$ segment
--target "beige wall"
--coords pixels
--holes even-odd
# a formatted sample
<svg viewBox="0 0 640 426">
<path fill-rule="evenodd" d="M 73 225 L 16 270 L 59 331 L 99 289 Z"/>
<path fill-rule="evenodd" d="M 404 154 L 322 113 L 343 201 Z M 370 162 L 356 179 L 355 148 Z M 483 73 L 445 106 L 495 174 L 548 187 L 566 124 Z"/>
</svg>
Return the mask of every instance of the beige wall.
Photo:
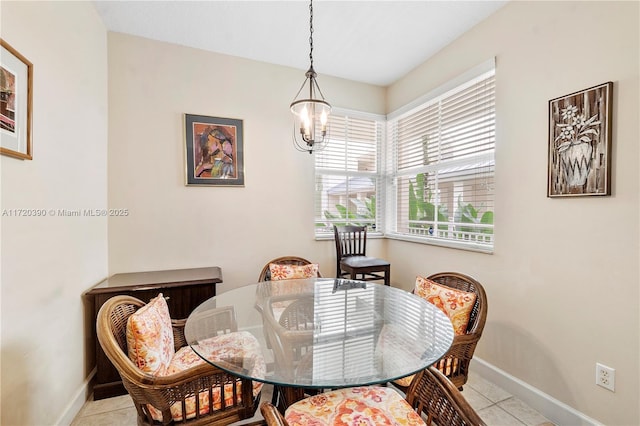
<svg viewBox="0 0 640 426">
<path fill-rule="evenodd" d="M 284 255 L 298 255 L 320 262 L 323 275 L 331 276 L 335 270 L 335 250 L 332 241 L 315 243 L 313 231 L 313 156 L 294 150 L 291 138 L 293 122 L 288 107 L 304 78 L 303 71 L 203 51 L 116 33 L 109 33 L 109 207 L 130 209 L 130 217 L 109 219 L 109 273 L 217 265 L 222 268 L 224 279 L 220 291 L 254 282 L 267 260 Z M 246 181 L 244 187 L 185 187 L 183 113 L 243 119 Z M 319 82 L 325 95 L 333 105 L 384 114 L 385 93 L 383 88 L 326 77 L 320 74 Z M 384 249 L 379 239 L 372 243 L 372 251 Z"/>
<path fill-rule="evenodd" d="M 1 400 L 3 425 L 37 425 L 54 424 L 62 418 L 72 402 L 77 399 L 92 366 L 85 362 L 86 338 L 82 293 L 107 275 L 107 220 L 103 218 L 81 217 L 56 217 L 49 214 L 43 218 L 1 216 Z M 33 161 L 22 161 L 4 156 L 0 158 L 1 174 L 1 209 L 74 209 L 107 208 L 107 68 L 106 31 L 91 2 L 2 2 L 1 36 L 34 64 L 33 103 Z"/>
<path fill-rule="evenodd" d="M 388 255 L 394 270 L 393 280 L 408 289 L 416 273 L 426 274 L 446 270 L 465 271 L 485 284 L 489 301 L 489 316 L 477 356 L 606 425 L 639 425 L 639 374 L 639 196 L 638 150 L 639 84 L 639 2 L 512 2 L 388 89 L 389 112 L 490 57 L 496 56 L 497 105 L 495 254 L 487 255 L 389 240 Z M 546 198 L 548 100 L 608 81 L 614 81 L 612 176 L 613 187 L 611 197 Z M 616 390 L 614 394 L 594 384 L 596 361 L 616 368 Z"/>
</svg>

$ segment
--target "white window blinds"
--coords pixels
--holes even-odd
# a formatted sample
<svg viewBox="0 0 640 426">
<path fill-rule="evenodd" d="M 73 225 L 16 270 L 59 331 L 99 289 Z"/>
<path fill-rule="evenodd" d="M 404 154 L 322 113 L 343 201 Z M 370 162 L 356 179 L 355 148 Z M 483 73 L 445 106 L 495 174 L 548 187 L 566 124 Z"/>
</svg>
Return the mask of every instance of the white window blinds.
<svg viewBox="0 0 640 426">
<path fill-rule="evenodd" d="M 495 129 L 495 91 L 494 68 L 388 121 L 391 155 L 393 159 L 390 188 L 395 204 L 395 217 L 388 231 L 397 237 L 470 246 L 482 250 L 490 251 L 493 246 L 494 172 Z"/>
<path fill-rule="evenodd" d="M 378 229 L 379 218 L 377 213 L 379 200 L 378 193 L 381 187 L 380 168 L 380 148 L 383 138 L 384 129 L 382 117 L 371 117 L 338 112 L 333 113 L 329 118 L 329 143 L 325 149 L 315 153 L 315 214 L 316 236 L 333 236 L 333 225 L 340 225 L 349 223 L 367 225 L 374 229 Z"/>
</svg>

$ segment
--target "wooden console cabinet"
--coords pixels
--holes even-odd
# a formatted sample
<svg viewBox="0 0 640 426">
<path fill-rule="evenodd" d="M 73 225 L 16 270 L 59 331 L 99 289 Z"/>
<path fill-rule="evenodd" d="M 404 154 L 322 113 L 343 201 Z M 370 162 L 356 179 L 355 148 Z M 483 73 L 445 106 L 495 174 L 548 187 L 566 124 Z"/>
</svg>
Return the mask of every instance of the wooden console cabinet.
<svg viewBox="0 0 640 426">
<path fill-rule="evenodd" d="M 129 295 L 146 302 L 161 293 L 166 297 L 171 317 L 176 319 L 185 318 L 200 304 L 206 300 L 216 295 L 216 284 L 222 282 L 222 273 L 219 267 L 203 268 L 116 274 L 99 283 L 86 292 L 85 296 L 92 307 L 93 323 L 91 328 L 93 333 L 92 337 L 95 342 L 95 349 L 97 374 L 93 390 L 95 400 L 126 394 L 119 375 L 103 351 L 97 339 L 95 331 L 95 324 L 98 311 L 105 301 L 116 295 Z"/>
</svg>

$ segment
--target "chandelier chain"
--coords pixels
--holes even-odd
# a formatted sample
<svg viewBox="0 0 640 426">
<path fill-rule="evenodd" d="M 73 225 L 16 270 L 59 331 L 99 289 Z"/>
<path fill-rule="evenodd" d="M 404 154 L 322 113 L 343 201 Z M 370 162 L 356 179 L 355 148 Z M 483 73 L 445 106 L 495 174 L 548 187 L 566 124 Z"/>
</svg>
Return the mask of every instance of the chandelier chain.
<svg viewBox="0 0 640 426">
<path fill-rule="evenodd" d="M 293 137 L 293 142 L 296 149 L 311 154 L 316 151 L 322 150 L 328 144 L 330 137 L 329 133 L 328 118 L 331 112 L 331 106 L 325 99 L 316 80 L 317 75 L 313 67 L 313 35 L 314 31 L 313 22 L 313 0 L 309 0 L 309 54 L 310 66 L 305 75 L 306 79 L 303 82 L 293 101 L 290 105 L 290 109 L 294 116 Z M 308 84 L 308 93 L 301 95 Z"/>
<path fill-rule="evenodd" d="M 309 52 L 310 64 L 311 68 L 313 68 L 313 55 L 312 57 L 313 49 L 313 5 L 312 0 L 311 1 L 309 6 L 310 14 L 310 35 L 309 39 L 310 47 L 310 54 Z"/>
</svg>

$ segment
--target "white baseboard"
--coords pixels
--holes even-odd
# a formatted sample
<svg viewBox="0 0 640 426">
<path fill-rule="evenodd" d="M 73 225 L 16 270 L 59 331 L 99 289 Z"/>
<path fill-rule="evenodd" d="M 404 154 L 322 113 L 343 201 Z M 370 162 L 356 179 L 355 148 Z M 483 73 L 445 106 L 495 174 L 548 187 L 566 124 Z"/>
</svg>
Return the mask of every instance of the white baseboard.
<svg viewBox="0 0 640 426">
<path fill-rule="evenodd" d="M 61 426 L 67 426 L 71 424 L 89 397 L 91 390 L 89 385 L 91 381 L 96 374 L 98 368 L 94 368 L 89 375 L 84 381 L 58 420 L 53 424 Z"/>
<path fill-rule="evenodd" d="M 534 387 L 481 359 L 474 356 L 470 370 L 476 373 L 490 382 L 500 387 L 522 401 L 557 425 L 594 426 L 602 426 L 602 424 Z"/>
</svg>

